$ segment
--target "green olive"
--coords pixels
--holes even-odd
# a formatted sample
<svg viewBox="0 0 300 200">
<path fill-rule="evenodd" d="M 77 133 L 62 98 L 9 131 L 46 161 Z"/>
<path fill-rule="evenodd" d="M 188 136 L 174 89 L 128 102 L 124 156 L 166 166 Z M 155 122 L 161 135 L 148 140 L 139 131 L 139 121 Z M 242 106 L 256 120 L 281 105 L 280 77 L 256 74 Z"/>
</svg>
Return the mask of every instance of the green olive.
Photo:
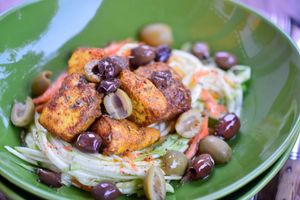
<svg viewBox="0 0 300 200">
<path fill-rule="evenodd" d="M 11 114 L 11 120 L 14 125 L 18 127 L 24 127 L 26 126 L 33 120 L 35 111 L 34 106 L 34 104 L 31 98 L 29 97 L 27 97 L 25 104 L 20 102 L 15 102 L 12 109 Z"/>
<path fill-rule="evenodd" d="M 203 120 L 201 113 L 198 109 L 192 109 L 190 110 L 185 112 L 181 114 L 179 118 L 177 119 L 175 127 L 177 133 L 181 136 L 187 138 L 191 138 L 195 136 L 199 131 L 201 127 Z"/>
<path fill-rule="evenodd" d="M 162 171 L 159 167 L 153 166 L 151 167 L 150 167 L 146 175 L 144 182 L 144 190 L 146 197 L 150 200 L 164 200 L 166 197 L 166 184 L 164 176 Z"/>
<path fill-rule="evenodd" d="M 98 83 L 102 80 L 101 79 L 99 75 L 97 75 L 98 65 L 99 61 L 97 60 L 93 60 L 89 62 L 85 65 L 84 69 L 85 71 L 84 75 L 87 80 L 91 82 Z"/>
<path fill-rule="evenodd" d="M 222 164 L 226 163 L 230 160 L 232 155 L 232 151 L 230 147 L 226 142 L 219 138 L 215 136 L 208 136 L 199 142 L 199 153 L 206 153 L 210 154 L 216 163 L 217 164 Z"/>
<path fill-rule="evenodd" d="M 52 75 L 52 72 L 50 71 L 42 71 L 33 79 L 32 86 L 32 95 L 35 96 L 39 96 L 45 92 L 49 87 L 51 85 L 51 81 L 50 79 Z"/>
<path fill-rule="evenodd" d="M 176 151 L 170 150 L 162 157 L 163 167 L 163 171 L 168 175 L 178 175 L 180 176 L 184 174 L 186 169 L 188 165 L 188 159 L 183 153 Z"/>
<path fill-rule="evenodd" d="M 140 39 L 146 43 L 147 44 L 153 46 L 158 46 L 164 44 L 168 45 L 172 44 L 173 40 L 173 36 L 171 28 L 167 25 L 162 23 L 152 23 L 154 24 L 145 25 L 140 32 Z"/>
<path fill-rule="evenodd" d="M 104 105 L 107 112 L 110 116 L 111 118 L 118 119 L 123 119 L 131 115 L 132 111 L 132 104 L 131 100 L 128 96 L 123 90 L 119 89 L 114 93 L 111 93 L 107 94 L 104 98 Z"/>
</svg>

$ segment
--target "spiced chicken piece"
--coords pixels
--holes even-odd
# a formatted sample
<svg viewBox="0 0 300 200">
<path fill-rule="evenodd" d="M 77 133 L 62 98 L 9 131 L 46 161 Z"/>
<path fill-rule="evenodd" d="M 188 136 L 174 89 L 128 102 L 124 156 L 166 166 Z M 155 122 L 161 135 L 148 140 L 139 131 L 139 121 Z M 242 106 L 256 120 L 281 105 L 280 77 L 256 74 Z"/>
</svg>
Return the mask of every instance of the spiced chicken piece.
<svg viewBox="0 0 300 200">
<path fill-rule="evenodd" d="M 103 115 L 92 125 L 91 130 L 97 134 L 103 139 L 104 145 L 103 154 L 120 154 L 129 151 L 133 151 L 141 149 L 151 145 L 157 141 L 160 137 L 159 131 L 153 128 L 147 127 L 140 127 L 136 125 L 136 124 L 125 119 L 121 120 L 116 120 L 109 117 Z"/>
<path fill-rule="evenodd" d="M 68 61 L 68 67 L 67 71 L 69 74 L 73 73 L 84 74 L 84 68 L 87 63 L 93 60 L 99 60 L 105 57 L 106 55 L 104 49 L 98 48 L 88 48 L 82 47 L 77 49 L 72 53 L 72 54 L 69 60 Z"/>
<path fill-rule="evenodd" d="M 123 70 L 120 75 L 121 90 L 122 88 L 131 99 L 133 107 L 133 111 L 131 115 L 130 115 L 128 119 L 134 122 L 139 125 L 144 126 L 150 125 L 150 124 L 161 121 L 163 117 L 167 111 L 168 104 L 166 99 L 162 92 L 157 88 L 155 86 L 151 81 L 128 70 Z"/>
<path fill-rule="evenodd" d="M 182 113 L 190 109 L 191 107 L 191 98 L 190 91 L 185 87 L 181 81 L 181 77 L 171 67 L 164 63 L 158 62 L 154 62 L 156 63 L 149 64 L 145 66 L 140 67 L 134 72 L 138 75 L 148 79 L 161 91 L 167 100 L 168 104 L 167 111 L 161 120 L 169 120 L 173 119 L 177 117 Z"/>
<path fill-rule="evenodd" d="M 69 142 L 76 136 L 82 132 L 86 131 L 89 127 L 101 113 L 100 110 L 100 105 L 102 101 L 102 96 L 95 90 L 95 85 L 86 81 L 81 75 L 73 73 L 73 74 L 67 76 L 62 83 L 62 85 L 58 92 L 52 97 L 43 110 L 40 116 L 39 121 L 48 131 L 64 140 Z"/>
</svg>

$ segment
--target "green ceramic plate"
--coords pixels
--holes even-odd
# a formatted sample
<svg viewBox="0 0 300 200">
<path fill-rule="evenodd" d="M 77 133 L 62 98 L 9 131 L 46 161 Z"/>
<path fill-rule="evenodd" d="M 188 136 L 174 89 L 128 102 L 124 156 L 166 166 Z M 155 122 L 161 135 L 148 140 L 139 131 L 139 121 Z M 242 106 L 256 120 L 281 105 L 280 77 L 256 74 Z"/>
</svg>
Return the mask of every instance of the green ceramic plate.
<svg viewBox="0 0 300 200">
<path fill-rule="evenodd" d="M 55 190 L 38 183 L 35 176 L 17 164 L 22 162 L 8 153 L 2 146 L 7 145 L 13 146 L 19 145 L 18 130 L 12 126 L 8 119 L 13 99 L 24 99 L 29 92 L 30 80 L 39 71 L 43 69 L 51 69 L 57 74 L 65 68 L 67 59 L 74 48 L 81 46 L 100 46 L 109 41 L 127 38 L 136 36 L 137 29 L 146 23 L 155 22 L 164 22 L 169 24 L 174 31 L 175 41 L 174 48 L 187 41 L 205 40 L 210 44 L 212 52 L 220 50 L 227 50 L 236 54 L 240 62 L 251 66 L 253 71 L 253 77 L 250 82 L 250 87 L 245 99 L 244 108 L 241 119 L 243 128 L 237 138 L 230 142 L 234 152 L 233 160 L 225 166 L 218 166 L 212 175 L 208 179 L 187 184 L 183 187 L 176 188 L 176 193 L 168 196 L 168 199 L 188 199 L 203 198 L 210 199 L 224 196 L 236 190 L 255 178 L 273 164 L 283 153 L 299 129 L 300 94 L 298 88 L 300 84 L 300 63 L 299 52 L 288 37 L 266 20 L 248 9 L 229 1 L 192 0 L 188 1 L 174 0 L 108 0 L 103 1 L 91 0 L 83 4 L 70 0 L 36 2 L 14 11 L 9 12 L 4 16 L 0 16 L 0 98 L 0 173 L 15 184 L 35 194 L 51 199 L 89 199 L 90 195 L 77 189 L 65 187 Z"/>
<path fill-rule="evenodd" d="M 0 176 L 0 192 L 4 194 L 4 195 L 10 199 L 17 200 L 26 200 L 14 191 L 13 192 L 12 188 L 7 185 L 6 186 L 3 182 L 6 180 L 2 181 L 2 179 Z M 14 188 L 15 189 L 16 189 L 15 185 Z"/>
<path fill-rule="evenodd" d="M 256 178 L 246 185 L 233 193 L 230 194 L 222 198 L 221 200 L 231 199 L 240 200 L 248 200 L 250 199 L 266 186 L 271 180 L 280 170 L 283 166 L 288 158 L 296 142 L 298 135 L 296 135 L 293 139 L 287 150 L 284 153 L 273 165 L 261 174 Z"/>
</svg>

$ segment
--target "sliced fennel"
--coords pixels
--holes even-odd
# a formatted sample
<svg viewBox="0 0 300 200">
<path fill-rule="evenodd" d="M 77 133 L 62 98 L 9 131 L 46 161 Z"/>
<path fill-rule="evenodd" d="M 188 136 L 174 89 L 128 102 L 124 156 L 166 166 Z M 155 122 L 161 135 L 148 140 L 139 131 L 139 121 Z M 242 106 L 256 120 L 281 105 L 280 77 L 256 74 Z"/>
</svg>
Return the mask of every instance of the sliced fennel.
<svg viewBox="0 0 300 200">
<path fill-rule="evenodd" d="M 36 120 L 35 124 L 31 125 L 30 131 L 26 137 L 31 139 L 25 141 L 29 147 L 17 147 L 13 148 L 6 146 L 5 148 L 10 152 L 21 159 L 35 166 L 48 168 L 54 171 L 61 172 L 62 174 L 62 182 L 66 185 L 75 185 L 82 184 L 88 186 L 96 186 L 100 181 L 109 180 L 116 183 L 122 193 L 127 194 L 131 194 L 141 190 L 139 182 L 142 182 L 148 169 L 153 165 L 160 166 L 162 162 L 158 158 L 166 153 L 166 150 L 175 150 L 183 152 L 188 146 L 188 140 L 177 135 L 170 135 L 166 136 L 166 140 L 161 144 L 153 145 L 152 147 L 140 152 L 135 152 L 140 155 L 137 159 L 132 161 L 123 157 L 117 155 L 107 156 L 100 154 L 88 154 L 81 152 L 68 143 L 53 136 L 44 129 Z M 181 179 L 181 176 L 165 176 L 165 180 L 177 180 Z M 152 156 L 151 161 L 144 161 L 143 159 L 148 156 Z M 174 190 L 171 185 L 167 185 L 168 191 L 172 192 Z"/>
</svg>

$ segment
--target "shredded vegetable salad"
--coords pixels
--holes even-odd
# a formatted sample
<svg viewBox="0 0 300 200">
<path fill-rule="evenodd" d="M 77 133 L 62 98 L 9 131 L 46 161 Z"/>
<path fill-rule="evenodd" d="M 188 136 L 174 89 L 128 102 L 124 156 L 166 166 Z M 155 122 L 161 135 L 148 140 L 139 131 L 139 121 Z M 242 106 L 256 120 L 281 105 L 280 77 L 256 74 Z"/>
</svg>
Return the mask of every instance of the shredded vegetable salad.
<svg viewBox="0 0 300 200">
<path fill-rule="evenodd" d="M 73 185 L 83 189 L 94 191 L 98 184 L 104 181 L 109 181 L 123 194 L 145 194 L 150 199 L 155 199 L 150 189 L 154 186 L 147 182 L 152 173 L 162 174 L 166 192 L 174 193 L 174 189 L 170 182 L 176 180 L 187 181 L 206 177 L 207 173 L 202 176 L 202 172 L 195 175 L 188 170 L 206 161 L 205 170 L 207 166 L 211 167 L 215 164 L 228 162 L 213 156 L 209 149 L 204 151 L 197 157 L 199 143 L 203 147 L 211 145 L 209 138 L 218 142 L 226 142 L 214 136 L 217 131 L 223 140 L 230 139 L 234 137 L 221 129 L 227 123 L 228 113 L 235 113 L 234 117 L 240 115 L 243 102 L 243 90 L 245 83 L 251 78 L 251 70 L 249 66 L 235 64 L 226 70 L 220 68 L 213 58 L 200 59 L 186 50 L 172 49 L 168 59 L 163 62 L 180 76 L 180 81 L 189 92 L 190 98 L 190 108 L 177 114 L 175 118 L 164 120 L 158 120 L 144 126 L 146 135 L 148 128 L 158 130 L 160 135 L 156 141 L 142 148 L 120 153 L 104 153 L 100 152 L 88 153 L 82 151 L 68 141 L 54 134 L 40 123 L 39 119 L 51 98 L 62 87 L 63 81 L 69 75 L 65 73 L 58 78 L 58 82 L 54 83 L 42 96 L 34 99 L 35 109 L 34 119 L 28 126 L 24 141 L 25 145 L 16 147 L 4 146 L 8 151 L 31 165 L 21 165 L 34 172 L 40 168 L 49 170 L 60 175 L 62 184 L 69 186 Z M 130 57 L 132 49 L 139 48 L 140 43 L 127 40 L 120 43 L 115 43 L 103 52 L 110 56 Z M 186 164 L 180 173 L 174 172 L 172 168 L 166 165 L 170 160 L 166 161 L 166 157 L 171 158 L 169 153 L 176 152 L 187 157 L 180 161 Z M 126 115 L 126 120 L 132 111 L 134 115 L 136 105 L 129 91 L 123 90 L 128 94 L 130 103 L 128 109 L 134 109 L 128 113 L 124 111 L 118 117 Z M 153 167 L 158 167 L 161 171 L 152 170 Z M 121 111 L 113 109 L 112 113 Z M 115 139 L 109 137 L 109 142 Z M 156 85 L 157 89 L 163 86 Z M 214 121 L 214 126 L 209 125 Z M 211 169 L 207 168 L 209 174 Z M 230 116 L 232 120 L 236 120 Z"/>
</svg>

